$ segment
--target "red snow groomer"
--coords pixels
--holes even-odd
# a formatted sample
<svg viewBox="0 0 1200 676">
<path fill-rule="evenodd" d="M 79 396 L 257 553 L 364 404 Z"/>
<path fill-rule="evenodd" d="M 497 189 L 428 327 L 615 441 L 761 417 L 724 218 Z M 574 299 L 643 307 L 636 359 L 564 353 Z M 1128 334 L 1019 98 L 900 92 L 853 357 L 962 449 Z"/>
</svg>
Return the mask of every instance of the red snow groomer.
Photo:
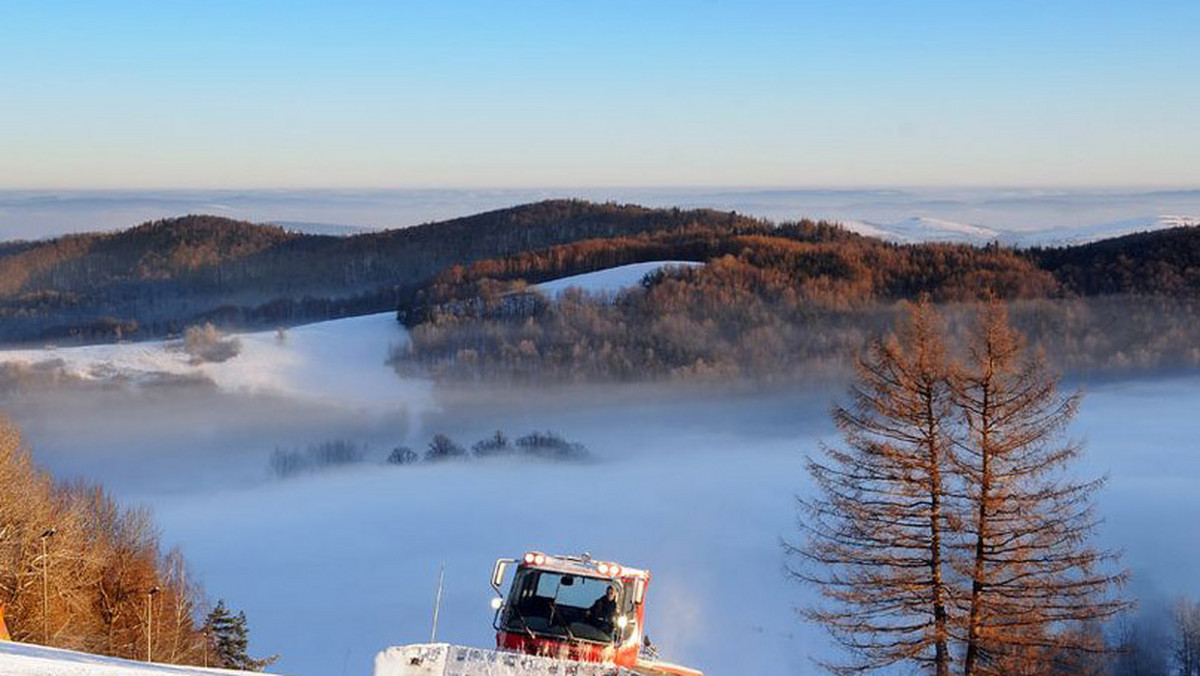
<svg viewBox="0 0 1200 676">
<path fill-rule="evenodd" d="M 520 676 L 570 674 L 581 676 L 703 676 L 700 671 L 660 661 L 644 632 L 646 595 L 651 573 L 612 562 L 593 560 L 589 555 L 569 556 L 529 552 L 519 559 L 497 559 L 490 582 L 498 595 L 493 601 L 497 651 L 438 644 L 427 644 L 388 649 L 376 658 L 376 676 Z M 516 564 L 507 596 L 501 589 L 507 570 Z"/>
</svg>

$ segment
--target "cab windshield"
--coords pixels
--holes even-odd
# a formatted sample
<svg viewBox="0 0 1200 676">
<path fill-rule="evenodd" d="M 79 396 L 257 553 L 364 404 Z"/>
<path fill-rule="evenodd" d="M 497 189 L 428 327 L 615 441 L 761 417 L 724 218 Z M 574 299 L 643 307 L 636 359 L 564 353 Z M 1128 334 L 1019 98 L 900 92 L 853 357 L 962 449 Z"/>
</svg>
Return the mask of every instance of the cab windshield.
<svg viewBox="0 0 1200 676">
<path fill-rule="evenodd" d="M 627 595 L 621 582 L 610 579 L 580 576 L 535 569 L 520 568 L 515 575 L 510 592 L 503 624 L 506 631 L 556 636 L 589 641 L 609 643 L 615 639 L 618 618 L 624 606 L 623 602 Z M 616 594 L 611 602 L 605 602 L 607 591 L 611 586 Z"/>
</svg>

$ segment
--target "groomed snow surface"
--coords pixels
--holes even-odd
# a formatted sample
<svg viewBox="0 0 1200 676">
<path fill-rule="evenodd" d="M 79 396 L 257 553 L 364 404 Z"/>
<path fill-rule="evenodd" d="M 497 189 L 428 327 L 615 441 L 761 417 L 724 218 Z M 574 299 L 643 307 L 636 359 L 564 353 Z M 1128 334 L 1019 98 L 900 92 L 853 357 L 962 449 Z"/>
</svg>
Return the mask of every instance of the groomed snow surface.
<svg viewBox="0 0 1200 676">
<path fill-rule="evenodd" d="M 794 497 L 811 491 L 803 457 L 837 438 L 826 411 L 842 389 L 763 392 L 725 391 L 710 386 L 581 388 L 538 391 L 482 388 L 452 391 L 400 379 L 384 364 L 389 347 L 405 338 L 390 314 L 293 328 L 279 344 L 273 332 L 243 336 L 243 352 L 227 363 L 200 367 L 219 384 L 218 391 L 156 390 L 140 394 L 90 391 L 85 395 L 26 396 L 9 403 L 38 460 L 62 478 L 78 476 L 105 483 L 126 503 L 152 507 L 166 546 L 180 545 L 209 596 L 248 612 L 254 656 L 279 653 L 278 671 L 303 676 L 367 676 L 377 652 L 388 646 L 429 641 L 433 600 L 440 567 L 446 574 L 437 641 L 487 648 L 495 645 L 488 580 L 494 559 L 534 550 L 592 555 L 649 569 L 655 574 L 647 598 L 647 630 L 666 659 L 703 669 L 709 676 L 814 673 L 812 658 L 832 656 L 831 640 L 820 629 L 799 620 L 794 609 L 812 598 L 812 591 L 787 580 L 779 538 L 796 538 Z M 1092 384 L 1071 433 L 1089 442 L 1079 474 L 1111 477 L 1099 500 L 1101 545 L 1123 548 L 1134 577 L 1130 592 L 1144 599 L 1200 594 L 1200 582 L 1182 562 L 1200 560 L 1200 539 L 1192 535 L 1199 506 L 1200 456 L 1192 451 L 1200 434 L 1200 376 Z M 393 445 L 404 443 L 421 453 L 435 431 L 468 445 L 499 428 L 514 437 L 532 430 L 554 430 L 592 450 L 593 463 L 559 464 L 512 459 L 395 467 L 382 462 Z M 370 449 L 366 463 L 289 479 L 275 478 L 267 469 L 272 450 L 332 438 L 352 439 Z M 127 368 L 171 362 L 150 344 L 53 351 L 72 365 L 93 359 Z M 0 656 L 0 673 L 14 673 Z"/>
<path fill-rule="evenodd" d="M 98 656 L 89 654 L 5 641 L 0 641 L 0 673 L 4 676 L 202 676 L 239 675 L 244 676 L 248 672 L 138 662 Z"/>
</svg>

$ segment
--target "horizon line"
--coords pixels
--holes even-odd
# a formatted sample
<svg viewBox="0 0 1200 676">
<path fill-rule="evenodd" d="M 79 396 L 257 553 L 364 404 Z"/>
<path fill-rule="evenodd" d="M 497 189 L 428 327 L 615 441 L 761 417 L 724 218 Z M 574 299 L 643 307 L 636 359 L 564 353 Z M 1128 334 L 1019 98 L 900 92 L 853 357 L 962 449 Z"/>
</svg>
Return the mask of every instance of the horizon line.
<svg viewBox="0 0 1200 676">
<path fill-rule="evenodd" d="M 480 191 L 508 192 L 531 191 L 612 190 L 725 190 L 741 192 L 836 191 L 849 192 L 879 190 L 1022 190 L 1087 191 L 1133 190 L 1151 192 L 1159 191 L 1200 190 L 1200 182 L 1192 183 L 1157 183 L 1033 184 L 981 183 L 975 184 L 939 183 L 785 184 L 611 184 L 531 185 L 524 186 L 482 185 L 475 186 L 450 184 L 418 186 L 374 185 L 339 186 L 333 185 L 294 186 L 278 185 L 248 186 L 205 186 L 201 185 L 143 186 L 0 186 L 0 193 L 60 193 L 83 192 L 103 193 L 242 192 L 463 192 Z"/>
</svg>

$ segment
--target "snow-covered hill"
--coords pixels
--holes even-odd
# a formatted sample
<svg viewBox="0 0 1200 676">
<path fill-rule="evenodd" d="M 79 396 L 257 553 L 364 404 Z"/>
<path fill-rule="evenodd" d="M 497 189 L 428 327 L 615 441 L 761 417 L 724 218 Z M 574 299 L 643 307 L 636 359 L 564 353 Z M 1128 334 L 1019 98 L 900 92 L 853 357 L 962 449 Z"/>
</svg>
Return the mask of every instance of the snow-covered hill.
<svg viewBox="0 0 1200 676">
<path fill-rule="evenodd" d="M 156 381 L 161 375 L 206 377 L 224 392 L 277 394 L 313 402 L 383 411 L 405 406 L 418 409 L 428 400 L 429 382 L 398 379 L 385 362 L 392 347 L 408 343 L 408 333 L 398 324 L 394 313 L 381 313 L 335 321 L 311 324 L 284 330 L 231 335 L 241 345 L 237 355 L 223 362 L 193 364 L 179 341 L 154 341 L 31 350 L 0 350 L 0 361 L 30 364 L 60 360 L 66 373 L 87 380 L 121 380 L 135 383 Z"/>
<path fill-rule="evenodd" d="M 0 641 L 0 674 L 6 676 L 246 676 L 249 672 L 130 661 L 28 644 Z"/>
<path fill-rule="evenodd" d="M 1142 232 L 1179 227 L 1200 225 L 1200 217 L 1173 215 L 1157 215 L 1084 226 L 1054 228 L 1039 230 L 1019 230 L 994 228 L 923 216 L 918 216 L 890 223 L 849 220 L 841 222 L 845 227 L 857 233 L 903 244 L 926 242 L 948 242 L 981 245 L 992 242 L 1020 246 L 1062 246 L 1080 244 Z"/>
<path fill-rule="evenodd" d="M 619 266 L 598 271 L 565 277 L 538 284 L 534 288 L 549 296 L 558 296 L 569 288 L 576 288 L 594 294 L 613 293 L 638 285 L 645 275 L 668 266 L 695 266 L 704 264 L 690 261 L 651 261 Z"/>
<path fill-rule="evenodd" d="M 1193 227 L 1200 226 L 1200 217 L 1175 215 L 1158 215 L 1124 220 L 1077 228 L 1059 228 L 1018 234 L 1010 241 L 1023 246 L 1065 246 L 1083 244 L 1138 233 L 1181 227 Z"/>
</svg>

